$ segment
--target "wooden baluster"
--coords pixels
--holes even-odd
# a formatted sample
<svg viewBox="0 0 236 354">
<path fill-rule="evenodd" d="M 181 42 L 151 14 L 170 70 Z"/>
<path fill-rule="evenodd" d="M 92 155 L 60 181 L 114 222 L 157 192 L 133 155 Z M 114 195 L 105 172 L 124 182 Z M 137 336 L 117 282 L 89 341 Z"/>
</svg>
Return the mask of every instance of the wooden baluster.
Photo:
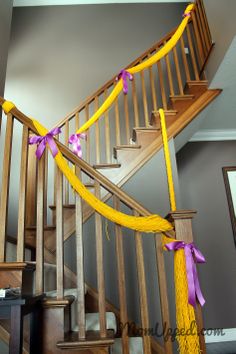
<svg viewBox="0 0 236 354">
<path fill-rule="evenodd" d="M 36 188 L 37 182 L 36 184 L 37 176 L 37 159 L 35 154 L 37 149 L 36 145 L 29 145 L 28 148 L 27 179 L 27 184 L 26 205 L 26 225 L 29 226 L 35 226 L 36 224 L 36 198 L 37 200 L 36 193 Z"/>
<path fill-rule="evenodd" d="M 143 105 L 144 112 L 145 126 L 148 127 L 149 127 L 149 117 L 148 110 L 147 95 L 146 91 L 145 82 L 144 71 L 142 71 L 140 72 L 141 80 L 142 93 Z"/>
<path fill-rule="evenodd" d="M 102 223 L 102 219 L 101 215 L 96 212 L 95 213 L 95 219 L 96 241 L 96 254 L 97 272 L 97 276 L 98 298 L 99 317 L 100 329 L 100 335 L 101 337 L 105 338 L 107 334 L 106 327 L 106 318 L 105 295 L 105 284 L 104 273 L 103 250 L 103 246 Z M 95 182 L 95 195 L 99 200 L 100 198 L 100 185 L 96 180 Z"/>
<path fill-rule="evenodd" d="M 149 321 L 149 317 L 148 304 L 146 284 L 145 268 L 144 259 L 143 247 L 142 240 L 142 234 L 139 232 L 135 231 L 135 239 L 136 253 L 136 257 L 138 276 L 139 289 L 140 303 L 141 323 L 141 327 L 144 329 L 150 328 Z M 147 335 L 143 335 L 143 344 L 144 354 L 150 354 L 152 353 L 151 346 L 151 337 Z M 135 210 L 134 214 L 135 216 L 139 216 L 139 215 Z"/>
<path fill-rule="evenodd" d="M 111 161 L 111 155 L 110 138 L 110 129 L 109 116 L 108 109 L 105 113 L 105 132 L 106 150 L 106 159 L 107 163 L 110 163 Z M 104 102 L 108 96 L 107 88 L 106 90 L 105 88 L 104 95 Z"/>
<path fill-rule="evenodd" d="M 171 68 L 169 55 L 168 53 L 165 57 L 167 71 L 169 86 L 170 91 L 170 95 L 173 96 L 175 95 L 173 81 Z M 166 41 L 165 42 L 166 44 Z"/>
<path fill-rule="evenodd" d="M 195 9 L 195 11 L 196 21 L 199 31 L 201 41 L 204 55 L 204 60 L 206 57 L 208 52 L 207 47 L 207 40 L 205 36 L 204 31 L 203 25 L 201 20 L 198 7 L 196 2 Z"/>
<path fill-rule="evenodd" d="M 184 95 L 183 85 L 182 80 L 180 69 L 178 57 L 177 52 L 176 45 L 173 49 L 173 53 L 175 66 L 176 70 L 178 86 L 179 88 L 179 92 L 181 96 Z"/>
<path fill-rule="evenodd" d="M 121 145 L 120 128 L 120 124 L 119 107 L 119 103 L 118 96 L 115 101 L 115 117 L 116 133 L 116 144 L 117 146 Z"/>
<path fill-rule="evenodd" d="M 130 138 L 130 127 L 129 114 L 128 99 L 128 95 L 126 94 L 123 95 L 124 99 L 124 107 L 125 119 L 126 135 L 126 144 L 129 144 Z"/>
<path fill-rule="evenodd" d="M 47 209 L 48 203 L 47 205 L 48 188 L 48 149 L 46 148 L 44 153 L 45 155 L 45 174 L 44 193 L 44 225 L 47 225 Z"/>
<path fill-rule="evenodd" d="M 79 339 L 85 339 L 86 335 L 85 312 L 85 290 L 84 267 L 83 241 L 82 224 L 83 226 L 82 200 L 78 193 L 76 193 L 75 202 L 75 218 L 76 222 L 75 227 L 76 251 L 76 255 L 77 277 L 77 292 L 78 296 L 77 303 L 78 303 L 77 308 L 77 319 L 79 331 Z M 77 176 L 81 179 L 81 173 L 80 169 L 76 165 L 75 171 Z"/>
<path fill-rule="evenodd" d="M 158 280 L 161 308 L 162 318 L 162 322 L 163 328 L 171 328 L 169 309 L 168 299 L 167 284 L 166 280 L 165 261 L 164 259 L 162 243 L 160 234 L 157 234 L 153 237 L 155 237 L 156 259 L 157 264 Z M 164 344 L 165 354 L 172 354 L 173 352 L 172 342 L 171 337 L 166 338 L 168 339 L 164 339 Z"/>
<path fill-rule="evenodd" d="M 86 132 L 86 138 L 87 136 L 86 141 L 86 162 L 90 163 L 90 132 L 89 128 Z M 86 104 L 85 109 L 85 113 L 86 121 L 90 120 L 89 119 L 89 108 L 88 104 Z"/>
<path fill-rule="evenodd" d="M 57 298 L 61 300 L 64 296 L 64 230 L 63 207 L 63 175 L 59 168 L 57 166 L 56 183 L 57 188 L 56 197 L 56 262 L 57 270 L 56 274 L 57 274 L 56 280 L 57 284 Z"/>
<path fill-rule="evenodd" d="M 180 39 L 180 43 L 182 56 L 185 72 L 187 82 L 188 81 L 191 81 L 189 68 L 186 55 L 185 50 L 185 46 L 183 36 L 183 34 Z"/>
<path fill-rule="evenodd" d="M 36 293 L 42 293 L 44 290 L 44 193 L 45 189 L 44 188 L 45 178 L 44 173 L 45 175 L 45 156 L 44 153 L 38 161 L 37 176 L 37 206 L 36 237 L 36 283 L 35 287 L 36 289 Z"/>
<path fill-rule="evenodd" d="M 122 354 L 129 354 L 129 343 L 128 330 L 128 326 L 124 326 L 128 323 L 127 300 L 126 302 L 126 286 L 125 267 L 123 241 L 122 229 L 120 225 L 116 224 L 115 225 L 116 246 L 117 264 L 118 286 L 119 297 L 120 311 L 120 320 L 122 328 Z M 114 195 L 114 207 L 116 210 L 120 210 L 120 200 Z"/>
<path fill-rule="evenodd" d="M 153 72 L 153 67 L 151 67 L 153 66 L 149 67 L 149 71 L 150 81 L 151 92 L 153 108 L 152 110 L 156 111 L 158 109 L 157 107 L 157 103 L 156 90 L 154 81 Z M 151 55 L 150 53 L 149 58 Z"/>
<path fill-rule="evenodd" d="M 211 41 L 209 40 L 207 24 L 206 25 L 205 19 L 202 8 L 201 4 L 202 5 L 200 1 L 197 1 L 196 3 L 198 15 L 199 16 L 199 20 L 202 30 L 202 32 L 206 48 L 206 52 L 208 55 L 209 50 L 211 47 Z"/>
<path fill-rule="evenodd" d="M 133 80 L 131 81 L 132 89 L 132 95 L 134 111 L 134 117 L 135 127 L 139 127 L 140 126 L 139 119 L 139 112 L 137 96 L 136 87 L 135 77 L 133 74 Z"/>
<path fill-rule="evenodd" d="M 95 131 L 96 147 L 96 164 L 99 164 L 100 162 L 100 156 L 101 152 L 100 147 L 100 135 L 99 120 L 97 120 L 95 124 Z M 99 99 L 96 95 L 94 104 L 95 112 L 98 110 L 99 106 Z"/>
<path fill-rule="evenodd" d="M 206 30 L 208 38 L 210 48 L 212 45 L 212 39 L 210 30 L 209 25 L 206 14 L 203 2 L 204 1 L 200 0 L 199 1 L 198 3 L 201 10 L 202 15 L 204 19 Z"/>
<path fill-rule="evenodd" d="M 79 112 L 76 112 L 75 117 L 75 132 L 78 130 L 80 125 L 80 121 Z"/>
<path fill-rule="evenodd" d="M 19 193 L 18 222 L 17 245 L 17 262 L 24 262 L 24 253 L 25 231 L 25 227 L 26 205 L 26 199 L 27 177 L 28 154 L 28 142 L 29 132 L 28 127 L 24 125 L 23 128 L 22 138 L 21 157 L 20 178 Z"/>
<path fill-rule="evenodd" d="M 171 212 L 169 217 L 171 222 L 175 221 L 174 222 L 175 226 L 175 232 L 176 240 L 180 240 L 185 242 L 186 243 L 192 243 L 193 241 L 192 220 L 196 212 L 194 211 L 186 210 L 188 211 L 182 210 L 181 211 Z M 195 309 L 196 320 L 199 334 L 200 346 L 201 353 L 205 354 L 206 352 L 206 346 L 204 336 L 202 329 L 204 328 L 203 324 L 202 311 L 201 307 L 199 303 L 197 303 L 197 305 Z"/>
<path fill-rule="evenodd" d="M 163 73 L 161 61 L 160 59 L 157 63 L 158 71 L 160 86 L 162 101 L 163 109 L 166 110 L 168 109 L 167 102 L 165 87 Z"/>
<path fill-rule="evenodd" d="M 3 161 L 2 180 L 1 194 L 0 205 L 0 221 L 1 219 L 0 226 L 0 262 L 5 262 L 6 238 L 7 225 L 8 209 L 8 201 L 10 181 L 11 156 L 12 150 L 12 144 L 13 122 L 13 118 L 12 114 L 8 113 L 7 115 L 6 132 L 5 140 L 4 155 Z"/>
<path fill-rule="evenodd" d="M 195 36 L 196 40 L 197 51 L 199 64 L 200 68 L 201 69 L 204 63 L 204 55 L 202 45 L 198 28 L 196 20 L 196 16 L 194 11 L 191 12 L 192 16 L 192 19 L 194 31 Z"/>
<path fill-rule="evenodd" d="M 65 202 L 66 205 L 70 204 L 69 203 L 69 183 L 67 179 L 65 177 L 64 179 L 65 183 L 64 184 Z M 67 120 L 65 124 L 65 131 L 64 142 L 67 147 L 69 146 L 68 139 L 69 141 L 69 120 Z"/>
<path fill-rule="evenodd" d="M 191 58 L 192 63 L 195 77 L 195 80 L 198 81 L 200 80 L 199 75 L 199 74 L 196 61 L 195 54 L 192 41 L 189 25 L 188 24 L 186 28 L 187 32 L 188 44 L 189 46 Z"/>
</svg>

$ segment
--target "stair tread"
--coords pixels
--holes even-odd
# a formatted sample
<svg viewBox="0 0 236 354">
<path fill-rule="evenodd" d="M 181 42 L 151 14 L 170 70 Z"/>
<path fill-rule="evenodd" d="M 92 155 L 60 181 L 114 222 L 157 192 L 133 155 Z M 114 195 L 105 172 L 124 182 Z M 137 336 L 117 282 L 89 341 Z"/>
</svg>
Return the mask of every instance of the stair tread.
<svg viewBox="0 0 236 354">
<path fill-rule="evenodd" d="M 185 94 L 183 95 L 172 95 L 168 96 L 171 98 L 169 99 L 176 100 L 180 100 L 189 99 L 193 99 L 195 96 L 191 94 Z"/>
<path fill-rule="evenodd" d="M 98 169 L 114 168 L 120 168 L 121 166 L 121 164 L 117 163 L 104 163 L 100 164 L 95 164 L 94 163 L 93 168 Z"/>
<path fill-rule="evenodd" d="M 150 127 L 134 127 L 133 130 L 136 131 L 159 131 L 159 129 L 157 128 L 155 128 L 150 125 Z"/>
<path fill-rule="evenodd" d="M 45 226 L 44 229 L 46 231 L 52 231 L 56 229 L 56 226 L 50 225 L 52 226 Z M 28 226 L 27 225 L 26 230 L 30 231 L 31 230 L 33 231 L 37 229 L 37 226 Z"/>
<path fill-rule="evenodd" d="M 89 347 L 104 347 L 111 346 L 114 342 L 114 332 L 109 330 L 107 332 L 107 337 L 103 338 L 101 338 L 100 333 L 99 331 L 87 331 L 86 334 L 86 339 L 81 341 L 78 337 L 78 332 L 70 332 L 65 336 L 65 340 L 64 341 L 60 341 L 57 343 L 57 347 L 61 349 L 80 348 L 85 348 L 89 349 Z"/>
<path fill-rule="evenodd" d="M 177 110 L 164 110 L 165 115 L 175 115 L 179 112 Z M 152 113 L 154 115 L 158 115 L 159 117 L 159 111 L 157 110 L 153 110 Z"/>
<path fill-rule="evenodd" d="M 131 144 L 127 145 L 119 145 L 114 147 L 114 149 L 118 150 L 123 149 L 140 149 L 141 147 L 141 145 L 135 144 Z"/>
<path fill-rule="evenodd" d="M 187 84 L 191 86 L 197 85 L 195 86 L 202 85 L 208 85 L 208 81 L 206 80 L 190 80 L 186 82 L 188 83 Z"/>
<path fill-rule="evenodd" d="M 86 326 L 86 331 L 92 330 L 93 331 L 98 331 L 100 330 L 99 313 L 87 313 L 85 314 Z M 106 328 L 109 330 L 113 330 L 116 334 L 117 330 L 116 318 L 113 312 L 106 312 Z M 77 325 L 73 327 L 73 332 L 77 332 L 78 331 L 78 327 Z"/>
<path fill-rule="evenodd" d="M 71 209 L 75 208 L 75 204 L 65 204 L 64 203 L 63 208 L 69 209 Z M 56 209 L 56 205 L 50 205 L 49 207 L 51 210 L 55 210 Z"/>
</svg>

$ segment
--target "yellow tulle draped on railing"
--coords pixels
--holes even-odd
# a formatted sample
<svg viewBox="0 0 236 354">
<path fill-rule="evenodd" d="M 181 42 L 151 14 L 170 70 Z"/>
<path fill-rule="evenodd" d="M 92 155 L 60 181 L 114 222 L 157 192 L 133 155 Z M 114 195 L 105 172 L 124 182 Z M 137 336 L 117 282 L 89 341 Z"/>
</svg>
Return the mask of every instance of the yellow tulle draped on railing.
<svg viewBox="0 0 236 354">
<path fill-rule="evenodd" d="M 184 17 L 181 23 L 176 31 L 169 41 L 156 53 L 149 58 L 145 61 L 133 67 L 125 70 L 131 74 L 134 74 L 148 68 L 154 64 L 170 52 L 174 47 L 177 43 L 181 37 L 185 29 L 190 18 L 190 14 L 193 10 L 195 5 L 190 3 L 187 7 L 184 13 Z M 79 128 L 75 133 L 80 134 L 87 130 L 105 113 L 114 102 L 122 90 L 123 88 L 123 83 L 122 79 L 120 79 L 110 94 L 104 102 L 88 121 Z"/>
</svg>

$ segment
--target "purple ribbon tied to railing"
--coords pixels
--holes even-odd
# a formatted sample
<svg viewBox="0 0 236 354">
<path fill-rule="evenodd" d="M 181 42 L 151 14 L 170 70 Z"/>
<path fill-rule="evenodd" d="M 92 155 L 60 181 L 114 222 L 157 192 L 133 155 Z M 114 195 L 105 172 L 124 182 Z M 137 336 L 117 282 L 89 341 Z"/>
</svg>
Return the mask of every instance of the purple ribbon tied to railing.
<svg viewBox="0 0 236 354">
<path fill-rule="evenodd" d="M 29 138 L 29 140 L 28 140 L 30 145 L 37 144 L 38 146 L 37 145 L 36 155 L 38 159 L 40 159 L 46 147 L 46 144 L 48 144 L 51 150 L 53 157 L 54 157 L 57 155 L 58 151 L 58 149 L 53 137 L 61 133 L 61 129 L 57 127 L 50 131 L 44 136 L 39 136 L 35 135 Z"/>
<path fill-rule="evenodd" d="M 128 78 L 131 82 L 133 79 L 133 75 L 127 71 L 125 70 L 121 70 L 117 77 L 116 76 L 116 81 L 120 81 L 118 80 L 122 79 L 123 85 L 123 90 L 124 94 L 127 94 L 128 92 Z"/>
<path fill-rule="evenodd" d="M 182 241 L 172 242 L 164 245 L 168 251 L 177 251 L 181 249 L 184 249 L 186 261 L 186 268 L 188 287 L 188 301 L 194 308 L 196 305 L 196 297 L 202 307 L 205 303 L 205 300 L 201 291 L 196 267 L 196 263 L 205 263 L 206 261 L 199 249 L 197 249 L 194 243 L 187 244 Z"/>
<path fill-rule="evenodd" d="M 78 134 L 72 134 L 68 140 L 69 144 L 72 144 L 72 150 L 74 154 L 75 154 L 80 158 L 82 158 L 82 149 L 80 139 L 86 139 L 86 134 L 84 133 L 80 133 Z"/>
<path fill-rule="evenodd" d="M 189 13 L 185 13 L 181 16 L 184 18 L 189 17 L 191 16 L 191 12 L 187 12 Z"/>
</svg>

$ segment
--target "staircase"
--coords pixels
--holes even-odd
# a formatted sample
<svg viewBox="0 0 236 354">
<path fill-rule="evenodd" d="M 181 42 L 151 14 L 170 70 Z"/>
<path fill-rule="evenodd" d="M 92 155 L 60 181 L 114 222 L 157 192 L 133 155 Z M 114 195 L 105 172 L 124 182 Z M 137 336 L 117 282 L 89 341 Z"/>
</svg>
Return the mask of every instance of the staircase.
<svg viewBox="0 0 236 354">
<path fill-rule="evenodd" d="M 31 120 L 15 108 L 2 119 L 1 141 L 4 146 L 2 182 L 0 201 L 0 270 L 3 275 L 0 287 L 10 284 L 24 289 L 24 273 L 30 270 L 32 279 L 32 293 L 47 293 L 43 306 L 43 353 L 69 353 L 78 351 L 85 354 L 94 353 L 133 354 L 174 353 L 170 337 L 162 341 L 155 334 L 146 335 L 144 331 L 155 326 L 152 312 L 153 298 L 160 299 L 160 305 L 155 304 L 155 309 L 160 309 L 156 316 L 163 327 L 171 328 L 165 262 L 159 234 L 149 236 L 123 229 L 119 224 L 109 225 L 110 243 L 104 243 L 105 226 L 103 218 L 75 194 L 46 150 L 40 161 L 35 159 L 35 147 L 28 146 L 28 135 L 37 133 Z M 58 139 L 58 146 L 70 166 L 74 167 L 77 175 L 96 197 L 131 215 L 146 216 L 151 213 L 119 188 L 162 148 L 158 109 L 162 106 L 166 114 L 169 139 L 175 137 L 210 103 L 220 94 L 220 90 L 208 90 L 204 69 L 213 46 L 202 0 L 197 0 L 195 9 L 181 38 L 171 52 L 147 70 L 135 75 L 129 86 L 129 95 L 121 94 L 113 106 L 87 133 L 87 141 L 82 141 L 83 159 L 79 159 L 68 147 L 69 136 L 85 123 L 104 101 L 116 83 L 116 76 L 104 85 L 58 124 L 62 131 Z M 9 223 L 9 192 L 17 167 L 20 172 L 18 180 L 19 188 L 17 197 L 18 205 L 14 210 L 17 222 L 15 237 L 6 236 Z M 174 225 L 180 225 L 170 236 L 183 240 L 192 233 L 190 219 L 194 216 L 191 211 L 171 213 L 169 218 Z M 74 235 L 75 245 L 72 252 L 76 262 L 76 272 L 72 271 L 64 262 L 65 241 Z M 127 67 L 138 65 L 162 48 L 175 32 L 175 29 Z M 147 265 L 144 248 L 150 243 L 155 261 L 153 284 L 148 283 L 146 271 Z M 113 269 L 117 284 L 117 306 L 108 301 L 107 293 L 112 293 L 107 276 L 107 265 Z M 96 290 L 84 282 L 89 262 L 89 268 L 96 276 Z M 16 260 L 10 263 L 5 250 L 10 243 Z M 7 327 L 2 323 L 0 330 L 1 339 L 8 340 Z M 203 327 L 200 307 L 196 311 L 199 328 Z M 95 233 L 84 236 L 88 223 Z M 21 149 L 15 151 L 13 146 L 19 146 L 19 134 L 22 138 Z M 205 353 L 204 337 L 200 336 L 201 348 Z M 25 354 L 30 350 L 25 341 Z M 0 98 L 0 104 L 4 104 L 4 99 Z M 130 285 L 127 279 L 134 279 Z"/>
</svg>

